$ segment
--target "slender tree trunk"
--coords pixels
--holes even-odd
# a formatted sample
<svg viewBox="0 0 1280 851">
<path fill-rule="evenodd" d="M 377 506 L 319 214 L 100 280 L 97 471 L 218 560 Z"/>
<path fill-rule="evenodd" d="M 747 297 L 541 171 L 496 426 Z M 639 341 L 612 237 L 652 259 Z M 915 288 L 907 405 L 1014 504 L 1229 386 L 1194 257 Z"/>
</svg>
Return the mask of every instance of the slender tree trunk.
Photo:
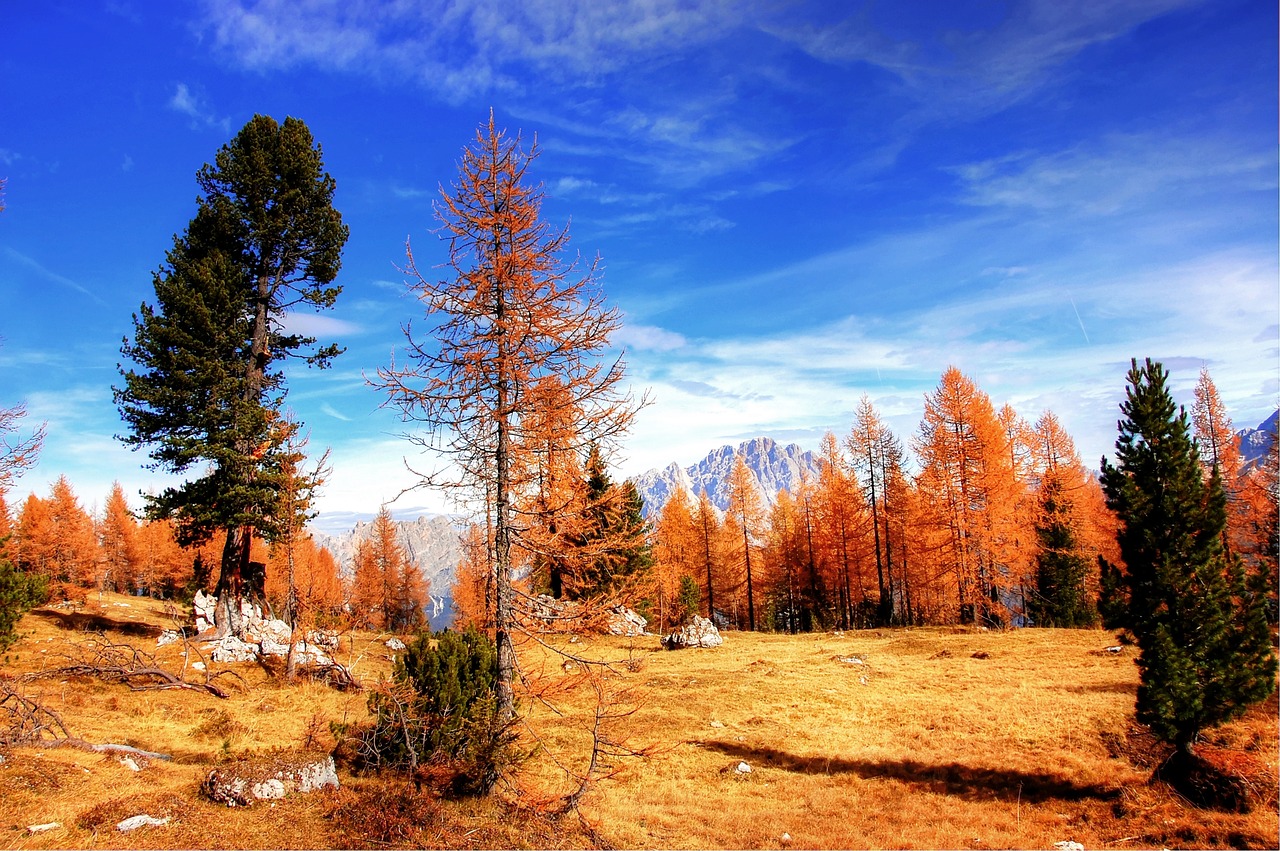
<svg viewBox="0 0 1280 851">
<path fill-rule="evenodd" d="M 503 332 L 506 303 L 501 280 L 495 280 L 498 372 L 496 395 L 497 443 L 495 455 L 496 470 L 495 585 L 495 639 L 497 654 L 498 676 L 496 687 L 499 717 L 505 721 L 513 720 L 515 714 L 514 687 L 516 660 L 511 631 L 514 627 L 513 596 L 511 581 L 511 565 L 510 444 L 509 396 L 512 391 L 509 358 Z"/>
<path fill-rule="evenodd" d="M 748 617 L 750 630 L 755 632 L 756 628 L 753 593 L 753 589 L 749 539 L 747 531 L 745 513 L 743 519 L 744 553 L 747 585 L 748 607 Z"/>
<path fill-rule="evenodd" d="M 707 581 L 708 613 L 708 620 L 714 624 L 714 597 L 712 567 L 711 546 L 710 530 L 708 526 L 708 519 L 704 514 L 702 518 L 703 523 L 704 553 Z"/>
</svg>

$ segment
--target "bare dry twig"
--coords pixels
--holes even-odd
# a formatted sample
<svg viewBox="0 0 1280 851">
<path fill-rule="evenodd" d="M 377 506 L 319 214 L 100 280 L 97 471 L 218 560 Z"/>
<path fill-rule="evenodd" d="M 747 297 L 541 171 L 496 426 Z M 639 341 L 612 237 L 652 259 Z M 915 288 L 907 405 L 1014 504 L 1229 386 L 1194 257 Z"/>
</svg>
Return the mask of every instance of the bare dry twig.
<svg viewBox="0 0 1280 851">
<path fill-rule="evenodd" d="M 23 680 L 30 680 L 69 676 L 78 676 L 98 678 L 106 682 L 123 684 L 135 691 L 181 689 L 204 692 L 224 700 L 229 694 L 214 682 L 223 677 L 229 677 L 245 683 L 238 673 L 227 670 L 212 673 L 204 671 L 204 682 L 192 682 L 159 666 L 154 656 L 127 644 L 95 643 L 88 645 L 77 645 L 79 656 L 64 655 L 70 664 L 47 670 L 24 675 Z"/>
</svg>

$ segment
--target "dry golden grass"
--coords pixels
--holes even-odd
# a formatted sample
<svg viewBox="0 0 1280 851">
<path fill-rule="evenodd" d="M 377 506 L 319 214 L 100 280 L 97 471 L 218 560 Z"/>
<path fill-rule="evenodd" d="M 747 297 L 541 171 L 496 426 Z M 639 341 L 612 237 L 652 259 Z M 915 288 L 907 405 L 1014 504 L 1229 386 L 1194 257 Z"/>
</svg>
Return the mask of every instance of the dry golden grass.
<svg viewBox="0 0 1280 851">
<path fill-rule="evenodd" d="M 1248 777 L 1259 803 L 1251 814 L 1206 813 L 1189 807 L 1162 784 L 1147 784 L 1160 748 L 1131 723 L 1137 680 L 1132 653 L 1103 653 L 1114 637 L 1104 632 L 1033 630 L 1011 632 L 923 629 L 787 637 L 729 633 L 721 649 L 650 653 L 657 639 L 604 638 L 565 646 L 574 652 L 624 660 L 605 676 L 606 688 L 632 691 L 637 710 L 621 723 L 630 746 L 651 749 L 647 758 L 614 760 L 615 777 L 597 783 L 581 803 L 584 820 L 545 817 L 523 805 L 570 788 L 549 757 L 582 768 L 596 691 L 544 650 L 526 647 L 521 662 L 540 687 L 565 686 L 555 698 L 561 716 L 527 696 L 521 704 L 545 749 L 520 775 L 522 794 L 466 803 L 427 799 L 393 778 L 342 778 L 344 790 L 229 811 L 199 798 L 198 785 L 208 768 L 225 759 L 278 749 L 331 748 L 327 722 L 366 718 L 365 697 L 310 683 L 285 685 L 255 665 L 229 665 L 247 681 L 226 700 L 188 691 L 137 692 L 85 678 L 44 679 L 25 685 L 86 741 L 122 743 L 175 756 L 133 772 L 115 757 L 69 749 L 16 748 L 0 768 L 0 843 L 8 847 L 587 847 L 597 844 L 642 848 L 1036 848 L 1071 839 L 1089 848 L 1277 847 L 1277 724 L 1275 699 L 1235 724 L 1207 733 L 1203 753 Z M 1 673 L 12 675 L 55 668 L 72 643 L 99 639 L 29 615 Z M 389 673 L 390 661 L 379 635 L 344 636 L 340 657 L 368 684 Z M 106 595 L 100 609 L 114 616 L 165 624 L 162 605 Z M 139 812 L 172 817 L 169 824 L 121 835 L 113 825 Z M 155 639 L 130 639 L 174 671 L 182 666 L 181 644 L 155 649 Z M 30 836 L 25 827 L 53 821 L 64 827 Z"/>
</svg>

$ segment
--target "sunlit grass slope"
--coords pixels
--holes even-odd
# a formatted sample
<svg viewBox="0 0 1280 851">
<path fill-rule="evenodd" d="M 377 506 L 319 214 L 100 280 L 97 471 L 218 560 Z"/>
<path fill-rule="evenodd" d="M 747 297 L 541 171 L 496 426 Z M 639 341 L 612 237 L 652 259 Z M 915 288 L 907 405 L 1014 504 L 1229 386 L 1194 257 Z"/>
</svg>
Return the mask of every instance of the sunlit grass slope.
<svg viewBox="0 0 1280 851">
<path fill-rule="evenodd" d="M 218 761 L 277 749 L 332 748 L 328 723 L 366 718 L 365 697 L 310 683 L 285 685 L 255 665 L 213 666 L 236 671 L 247 684 L 225 700 L 188 691 L 141 692 L 78 677 L 40 680 L 22 686 L 59 714 L 73 734 L 88 741 L 121 743 L 174 755 L 134 772 L 115 757 L 69 749 L 14 748 L 0 767 L 0 842 L 7 847 L 338 847 L 355 846 L 733 848 L 1036 848 L 1066 840 L 1092 848 L 1277 846 L 1275 699 L 1234 724 L 1208 734 L 1202 750 L 1246 775 L 1260 804 L 1249 814 L 1208 813 L 1188 807 L 1161 784 L 1147 784 L 1160 748 L 1131 721 L 1137 677 L 1132 649 L 1110 654 L 1115 636 L 1101 631 L 920 629 L 789 636 L 728 633 L 721 649 L 656 652 L 657 638 L 606 638 L 561 645 L 578 655 L 620 660 L 605 676 L 605 691 L 628 691 L 630 713 L 610 731 L 647 757 L 608 760 L 615 775 L 592 786 L 578 818 L 547 819 L 518 806 L 568 788 L 554 761 L 576 768 L 585 764 L 598 693 L 575 666 L 533 643 L 524 649 L 522 665 L 560 713 L 528 695 L 521 701 L 541 748 L 503 800 L 484 802 L 414 801 L 413 786 L 340 772 L 345 790 L 230 811 L 199 798 L 199 779 Z M 29 614 L 1 672 L 10 676 L 57 666 L 72 643 L 104 640 Z M 339 659 L 367 684 L 389 674 L 391 658 L 382 635 L 344 636 Z M 164 625 L 170 620 L 162 604 L 108 595 L 90 603 L 111 616 Z M 169 824 L 120 835 L 115 822 L 140 812 L 172 817 Z M 180 669 L 182 646 L 134 638 L 171 670 Z M 27 826 L 55 821 L 63 827 L 31 836 Z"/>
</svg>

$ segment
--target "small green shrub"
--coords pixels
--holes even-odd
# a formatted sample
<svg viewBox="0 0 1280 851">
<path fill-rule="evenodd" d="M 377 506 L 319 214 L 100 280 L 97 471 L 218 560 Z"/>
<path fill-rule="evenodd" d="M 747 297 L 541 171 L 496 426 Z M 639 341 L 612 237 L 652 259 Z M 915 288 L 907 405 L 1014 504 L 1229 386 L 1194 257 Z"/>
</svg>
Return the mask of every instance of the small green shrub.
<svg viewBox="0 0 1280 851">
<path fill-rule="evenodd" d="M 47 587 L 43 577 L 26 573 L 4 560 L 0 560 L 0 651 L 5 650 L 17 640 L 16 626 L 23 615 L 34 606 L 41 604 L 48 599 Z"/>
<path fill-rule="evenodd" d="M 496 705 L 497 657 L 495 644 L 485 635 L 470 627 L 464 632 L 422 633 L 406 650 L 393 669 L 393 681 L 375 689 L 369 699 L 369 708 L 375 717 L 373 725 L 356 733 L 357 766 L 406 770 L 458 794 L 487 794 L 504 771 L 518 763 L 522 757 L 516 747 L 517 736 L 510 722 L 500 716 Z"/>
</svg>

